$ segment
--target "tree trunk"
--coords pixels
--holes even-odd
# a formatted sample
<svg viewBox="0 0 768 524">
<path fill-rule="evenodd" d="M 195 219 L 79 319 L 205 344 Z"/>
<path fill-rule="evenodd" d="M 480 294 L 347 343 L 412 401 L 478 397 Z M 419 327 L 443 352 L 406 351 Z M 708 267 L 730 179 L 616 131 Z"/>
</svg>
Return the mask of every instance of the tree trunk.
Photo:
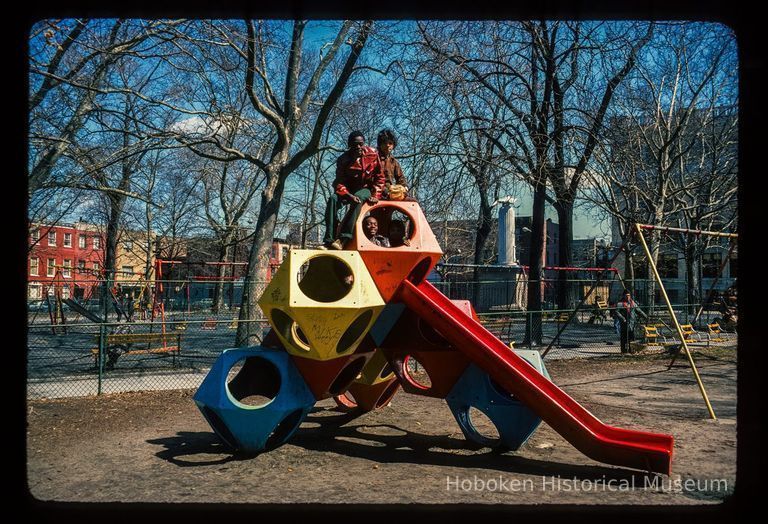
<svg viewBox="0 0 768 524">
<path fill-rule="evenodd" d="M 558 214 L 559 226 L 559 243 L 558 247 L 559 259 L 559 265 L 563 267 L 569 267 L 573 265 L 572 245 L 573 237 L 573 203 L 569 201 L 561 201 L 555 206 Z M 574 291 L 569 281 L 569 273 L 566 271 L 558 271 L 557 304 L 559 309 L 569 309 L 575 306 Z"/>
<path fill-rule="evenodd" d="M 648 285 L 647 304 L 648 302 L 650 312 L 653 313 L 656 305 L 656 287 L 657 285 L 655 277 L 651 269 L 650 261 L 648 261 L 648 267 L 647 271 Z M 649 246 L 649 250 L 651 254 L 651 259 L 656 267 L 658 267 L 658 263 L 660 248 L 661 237 L 658 231 L 652 229 L 648 239 Z M 661 223 L 660 221 L 655 223 Z"/>
<path fill-rule="evenodd" d="M 685 258 L 686 276 L 686 303 L 690 305 L 689 310 L 694 316 L 696 312 L 693 304 L 697 304 L 697 292 L 699 288 L 698 267 L 697 268 L 698 255 L 696 247 L 694 243 L 686 240 Z"/>
<path fill-rule="evenodd" d="M 146 256 L 144 272 L 144 288 L 142 298 L 143 296 L 144 303 L 152 304 L 152 288 L 149 284 L 152 278 L 153 263 L 152 265 L 153 256 L 156 252 L 156 247 L 152 240 L 152 223 L 153 215 L 150 204 L 148 202 L 145 206 L 145 215 L 147 224 L 146 237 Z"/>
<path fill-rule="evenodd" d="M 306 249 L 307 236 L 310 228 L 314 226 L 316 222 L 316 214 L 314 202 L 316 202 L 319 188 L 319 184 L 322 174 L 319 164 L 315 170 L 315 173 L 312 190 L 310 197 L 307 201 L 303 216 L 303 220 L 301 236 L 301 248 Z"/>
<path fill-rule="evenodd" d="M 486 187 L 480 187 L 480 212 L 478 220 L 479 224 L 476 230 L 475 239 L 475 243 L 474 264 L 477 266 L 486 263 L 483 255 L 487 241 L 491 231 L 493 219 L 492 209 L 488 199 Z M 480 281 L 480 272 L 478 267 L 474 267 L 473 278 L 474 283 L 473 302 L 476 306 L 480 306 L 480 296 L 481 298 L 479 279 Z"/>
<path fill-rule="evenodd" d="M 634 297 L 635 295 L 635 286 L 634 257 L 632 254 L 630 249 L 625 248 L 625 254 L 626 262 L 624 274 L 625 283 L 629 283 L 627 288 Z"/>
<path fill-rule="evenodd" d="M 117 194 L 108 194 L 109 208 L 109 213 L 106 231 L 106 238 L 104 267 L 105 277 L 102 310 L 104 314 L 104 319 L 107 319 L 113 305 L 111 298 L 111 290 L 116 284 L 117 258 L 116 260 L 118 239 L 119 233 L 119 222 L 125 201 L 125 197 Z"/>
<path fill-rule="evenodd" d="M 223 308 L 224 288 L 224 280 L 226 272 L 226 264 L 229 255 L 231 239 L 230 235 L 225 235 L 225 237 L 221 239 L 221 243 L 218 256 L 217 277 L 214 289 L 214 292 L 212 304 L 212 312 L 217 313 Z"/>
<path fill-rule="evenodd" d="M 546 182 L 534 185 L 531 232 L 531 243 L 529 251 L 529 278 L 527 298 L 527 317 L 525 338 L 523 345 L 537 346 L 542 344 L 542 321 L 541 315 L 543 291 L 543 283 L 544 251 L 546 238 L 545 219 L 545 206 Z"/>
<path fill-rule="evenodd" d="M 258 323 L 254 322 L 259 316 L 258 302 L 266 282 L 270 256 L 281 201 L 284 189 L 285 177 L 281 172 L 284 166 L 268 168 L 267 184 L 261 195 L 261 204 L 248 261 L 235 345 L 239 347 L 258 344 L 262 338 Z"/>
</svg>

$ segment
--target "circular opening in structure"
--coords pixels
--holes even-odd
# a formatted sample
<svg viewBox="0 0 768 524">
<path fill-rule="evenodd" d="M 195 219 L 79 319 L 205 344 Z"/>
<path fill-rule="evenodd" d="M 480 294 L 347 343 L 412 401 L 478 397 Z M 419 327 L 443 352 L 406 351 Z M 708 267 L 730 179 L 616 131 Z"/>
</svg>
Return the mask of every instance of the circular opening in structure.
<svg viewBox="0 0 768 524">
<path fill-rule="evenodd" d="M 365 311 L 356 318 L 347 329 L 339 340 L 335 351 L 339 354 L 343 353 L 353 347 L 356 341 L 364 335 L 368 327 L 373 316 L 373 310 L 370 309 Z"/>
<path fill-rule="evenodd" d="M 387 386 L 382 394 L 377 400 L 375 404 L 375 408 L 380 408 L 388 404 L 396 394 L 398 389 L 400 385 L 396 380 Z"/>
<path fill-rule="evenodd" d="M 354 277 L 351 267 L 341 259 L 332 255 L 318 255 L 307 260 L 301 267 L 297 275 L 298 285 L 303 294 L 314 301 L 325 303 L 335 302 L 345 297 L 353 287 Z"/>
<path fill-rule="evenodd" d="M 291 317 L 280 309 L 273 309 L 269 314 L 272 320 L 272 324 L 277 332 L 285 339 L 289 341 L 293 339 L 293 327 L 295 323 Z"/>
<path fill-rule="evenodd" d="M 471 428 L 483 442 L 483 444 L 492 447 L 500 443 L 500 436 L 496 426 L 484 412 L 474 407 L 470 407 L 468 414 L 468 421 Z"/>
<path fill-rule="evenodd" d="M 409 355 L 405 357 L 403 364 L 403 369 L 406 376 L 407 380 L 417 387 L 424 389 L 429 389 L 432 385 L 429 375 L 423 365 L 416 359 L 413 356 Z"/>
<path fill-rule="evenodd" d="M 444 348 L 448 348 L 449 344 L 441 334 L 421 318 L 417 318 L 417 328 L 420 335 L 429 343 Z"/>
<path fill-rule="evenodd" d="M 301 409 L 297 409 L 284 418 L 272 432 L 265 443 L 265 449 L 272 449 L 278 446 L 288 439 L 291 435 L 299 426 L 303 417 L 303 412 Z"/>
<path fill-rule="evenodd" d="M 227 378 L 227 388 L 231 396 L 240 404 L 254 408 L 262 407 L 270 403 L 277 395 L 280 389 L 281 381 L 280 373 L 276 366 L 270 361 L 260 357 L 247 357 L 237 361 L 229 370 Z"/>
<path fill-rule="evenodd" d="M 224 443 L 226 445 L 234 450 L 236 450 L 239 446 L 238 442 L 236 438 L 216 412 L 207 406 L 203 406 L 202 411 L 204 416 L 211 426 L 215 433 Z"/>
<path fill-rule="evenodd" d="M 344 393 L 356 378 L 366 363 L 366 358 L 361 356 L 346 365 L 337 376 L 329 388 L 329 393 L 334 396 Z"/>
<path fill-rule="evenodd" d="M 430 270 L 432 265 L 432 261 L 428 256 L 419 262 L 409 274 L 407 278 L 409 281 L 416 285 L 420 284 L 426 277 Z"/>
<path fill-rule="evenodd" d="M 310 345 L 308 340 L 306 336 L 303 332 L 298 324 L 294 320 L 291 330 L 291 339 L 295 344 L 299 348 L 306 351 L 310 351 Z"/>
<path fill-rule="evenodd" d="M 394 370 L 388 360 L 382 368 L 378 375 L 379 379 L 387 379 L 391 378 L 394 374 Z"/>
</svg>

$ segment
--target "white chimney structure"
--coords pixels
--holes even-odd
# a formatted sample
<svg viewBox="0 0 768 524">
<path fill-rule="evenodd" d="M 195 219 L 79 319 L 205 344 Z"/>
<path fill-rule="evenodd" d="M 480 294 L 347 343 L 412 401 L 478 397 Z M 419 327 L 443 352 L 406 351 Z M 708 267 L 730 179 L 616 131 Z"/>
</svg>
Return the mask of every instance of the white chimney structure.
<svg viewBox="0 0 768 524">
<path fill-rule="evenodd" d="M 500 204 L 498 218 L 498 225 L 497 229 L 498 239 L 498 255 L 497 264 L 510 266 L 517 265 L 516 249 L 515 242 L 515 213 L 513 205 L 516 201 L 515 197 L 508 196 L 503 198 L 498 199 L 494 204 Z"/>
</svg>

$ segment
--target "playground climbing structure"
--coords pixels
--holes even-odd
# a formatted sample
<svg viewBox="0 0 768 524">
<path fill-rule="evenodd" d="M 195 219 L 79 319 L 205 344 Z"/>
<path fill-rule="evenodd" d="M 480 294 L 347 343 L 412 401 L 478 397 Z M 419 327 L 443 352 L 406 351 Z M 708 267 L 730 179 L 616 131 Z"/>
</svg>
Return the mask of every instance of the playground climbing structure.
<svg viewBox="0 0 768 524">
<path fill-rule="evenodd" d="M 288 441 L 317 401 L 333 397 L 342 409 L 356 409 L 361 413 L 385 406 L 400 389 L 407 393 L 445 399 L 466 439 L 502 450 L 517 450 L 543 420 L 588 457 L 610 464 L 666 474 L 670 473 L 673 448 L 673 436 L 618 428 L 603 423 L 552 382 L 537 351 L 514 351 L 482 326 L 469 301 L 450 301 L 426 280 L 443 253 L 418 203 L 382 201 L 372 206 L 364 205 L 352 239 L 342 251 L 292 250 L 258 302 L 272 326 L 260 346 L 224 350 L 193 398 L 214 431 L 232 448 L 251 454 L 266 451 Z M 363 235 L 362 220 L 368 213 L 378 217 L 381 235 L 388 235 L 388 219 L 395 212 L 408 216 L 407 233 L 410 245 L 391 248 L 375 246 Z M 496 440 L 480 434 L 472 420 L 472 407 L 486 415 L 499 431 Z"/>
</svg>

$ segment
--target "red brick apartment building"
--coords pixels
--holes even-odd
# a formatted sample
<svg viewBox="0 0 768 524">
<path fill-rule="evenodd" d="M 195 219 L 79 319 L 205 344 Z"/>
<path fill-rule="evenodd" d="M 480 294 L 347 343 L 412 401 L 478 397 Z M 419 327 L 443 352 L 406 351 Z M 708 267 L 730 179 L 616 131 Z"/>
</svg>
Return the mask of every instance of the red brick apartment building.
<svg viewBox="0 0 768 524">
<path fill-rule="evenodd" d="M 61 224 L 52 226 L 44 224 L 31 224 L 29 228 L 28 281 L 28 298 L 32 300 L 42 299 L 48 294 L 53 294 L 60 289 L 62 298 L 74 297 L 84 299 L 90 298 L 96 288 L 97 280 L 104 265 L 105 247 L 105 236 L 95 226 L 79 222 L 74 224 Z"/>
</svg>

